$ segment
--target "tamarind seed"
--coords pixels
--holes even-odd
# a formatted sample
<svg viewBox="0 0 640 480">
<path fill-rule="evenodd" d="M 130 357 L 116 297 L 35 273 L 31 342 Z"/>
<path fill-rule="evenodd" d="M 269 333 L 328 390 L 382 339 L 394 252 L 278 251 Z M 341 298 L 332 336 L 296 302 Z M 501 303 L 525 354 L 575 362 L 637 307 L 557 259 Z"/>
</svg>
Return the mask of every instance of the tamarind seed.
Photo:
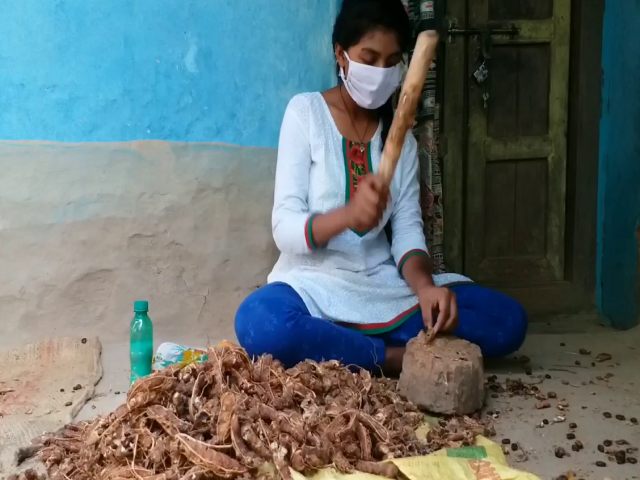
<svg viewBox="0 0 640 480">
<path fill-rule="evenodd" d="M 507 445 L 511 443 L 511 440 L 509 438 L 505 438 L 503 439 L 502 440 L 502 444 Z"/>
<path fill-rule="evenodd" d="M 636 417 L 632 417 L 629 419 L 632 424 L 637 425 L 638 423 L 638 419 Z"/>
<path fill-rule="evenodd" d="M 569 424 L 569 428 L 574 429 L 578 428 L 577 427 L 577 424 L 574 422 L 573 422 Z"/>
<path fill-rule="evenodd" d="M 608 419 L 611 418 L 612 418 L 612 414 L 609 412 L 605 411 L 604 413 L 603 411 L 603 416 Z"/>
<path fill-rule="evenodd" d="M 547 397 L 551 399 L 553 399 L 557 398 L 557 396 L 556 392 L 552 391 L 550 391 L 547 393 Z"/>
<path fill-rule="evenodd" d="M 556 457 L 558 458 L 562 458 L 566 456 L 567 454 L 566 450 L 564 448 L 560 447 L 556 447 L 554 452 Z"/>
<path fill-rule="evenodd" d="M 624 450 L 619 450 L 614 453 L 614 456 L 617 464 L 624 464 L 626 461 L 626 454 Z"/>
<path fill-rule="evenodd" d="M 545 379 L 550 379 L 552 378 L 550 374 L 545 374 Z"/>
<path fill-rule="evenodd" d="M 575 439 L 575 434 L 573 433 L 568 433 L 567 432 L 566 437 L 568 440 L 572 440 Z"/>
<path fill-rule="evenodd" d="M 601 467 L 606 467 L 606 463 L 603 461 L 596 461 L 595 464 L 596 466 Z"/>
<path fill-rule="evenodd" d="M 626 461 L 630 464 L 635 464 L 637 463 L 637 459 L 634 457 L 627 457 Z"/>
<path fill-rule="evenodd" d="M 625 416 L 621 414 L 617 414 L 615 417 L 616 419 L 620 421 L 624 421 L 626 418 Z"/>
<path fill-rule="evenodd" d="M 576 364 L 574 365 L 580 366 L 581 364 L 582 363 L 578 360 L 577 359 L 574 363 Z"/>
<path fill-rule="evenodd" d="M 613 442 L 612 441 L 607 439 L 606 441 L 605 439 L 603 443 L 605 447 L 609 447 L 611 446 Z"/>
<path fill-rule="evenodd" d="M 513 451 L 517 451 L 519 448 L 518 444 L 514 442 L 514 443 L 511 444 L 511 450 Z"/>
<path fill-rule="evenodd" d="M 542 422 L 544 425 L 548 425 L 549 424 L 549 420 L 547 419 L 543 419 Z"/>
<path fill-rule="evenodd" d="M 597 446 L 597 450 L 602 453 L 604 453 L 605 448 L 604 447 L 602 444 L 598 444 Z"/>
</svg>

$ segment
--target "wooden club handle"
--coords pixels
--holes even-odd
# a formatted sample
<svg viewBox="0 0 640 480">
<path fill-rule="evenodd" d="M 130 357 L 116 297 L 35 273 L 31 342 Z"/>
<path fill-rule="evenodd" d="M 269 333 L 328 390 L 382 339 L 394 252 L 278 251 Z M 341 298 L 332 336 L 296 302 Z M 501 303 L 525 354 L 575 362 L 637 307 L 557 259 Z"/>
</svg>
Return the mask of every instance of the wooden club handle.
<svg viewBox="0 0 640 480">
<path fill-rule="evenodd" d="M 401 153 L 407 131 L 413 127 L 417 107 L 428 72 L 435 56 L 438 39 L 437 31 L 430 30 L 421 32 L 417 38 L 416 44 L 401 91 L 400 97 L 383 151 L 379 173 L 386 185 L 390 185 Z"/>
</svg>

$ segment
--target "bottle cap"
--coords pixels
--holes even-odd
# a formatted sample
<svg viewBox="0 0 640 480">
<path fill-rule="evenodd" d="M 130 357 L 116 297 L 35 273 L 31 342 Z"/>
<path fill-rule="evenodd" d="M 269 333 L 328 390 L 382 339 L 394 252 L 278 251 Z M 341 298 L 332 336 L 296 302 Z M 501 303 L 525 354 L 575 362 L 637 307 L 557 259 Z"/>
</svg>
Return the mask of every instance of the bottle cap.
<svg viewBox="0 0 640 480">
<path fill-rule="evenodd" d="M 148 312 L 148 301 L 144 300 L 138 300 L 134 302 L 134 312 L 140 313 L 144 313 Z"/>
</svg>

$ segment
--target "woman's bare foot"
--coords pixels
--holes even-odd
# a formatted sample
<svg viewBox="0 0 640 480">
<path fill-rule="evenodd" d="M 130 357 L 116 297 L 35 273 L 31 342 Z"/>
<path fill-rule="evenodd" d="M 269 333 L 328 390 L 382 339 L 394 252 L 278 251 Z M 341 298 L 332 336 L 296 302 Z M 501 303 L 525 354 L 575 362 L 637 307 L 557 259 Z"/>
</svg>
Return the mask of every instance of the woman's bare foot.
<svg viewBox="0 0 640 480">
<path fill-rule="evenodd" d="M 393 377 L 397 377 L 401 374 L 403 357 L 405 353 L 406 349 L 405 347 L 386 347 L 385 362 L 383 366 L 383 372 L 386 376 Z"/>
</svg>

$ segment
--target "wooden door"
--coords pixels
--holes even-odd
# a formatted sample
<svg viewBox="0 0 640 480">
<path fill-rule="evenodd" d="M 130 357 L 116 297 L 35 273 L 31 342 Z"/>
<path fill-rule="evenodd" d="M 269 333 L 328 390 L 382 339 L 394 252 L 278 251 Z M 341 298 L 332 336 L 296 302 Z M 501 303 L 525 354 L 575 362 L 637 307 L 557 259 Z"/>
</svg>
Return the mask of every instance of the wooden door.
<svg viewBox="0 0 640 480">
<path fill-rule="evenodd" d="M 444 146 L 446 259 L 453 270 L 462 271 L 478 281 L 498 288 L 517 297 L 533 312 L 569 310 L 584 307 L 586 295 L 573 288 L 570 269 L 572 233 L 567 220 L 567 146 L 570 52 L 571 0 L 448 0 L 448 21 L 456 26 L 457 36 L 449 37 L 445 47 Z M 489 77 L 482 83 L 475 82 L 473 75 L 484 59 Z M 518 33 L 512 36 L 502 34 L 513 26 Z M 491 38 L 491 47 L 487 47 L 486 38 Z"/>
<path fill-rule="evenodd" d="M 511 38 L 494 36 L 487 61 L 489 78 L 482 84 L 469 83 L 469 133 L 466 208 L 465 262 L 468 273 L 480 281 L 494 284 L 529 285 L 562 280 L 564 276 L 565 226 L 565 204 L 569 62 L 569 0 L 474 0 L 469 2 L 469 16 L 474 23 L 489 25 L 500 23 L 514 24 L 520 33 Z M 470 72 L 479 65 L 481 37 L 477 37 L 468 50 Z M 488 94 L 486 101 L 481 97 Z"/>
</svg>

